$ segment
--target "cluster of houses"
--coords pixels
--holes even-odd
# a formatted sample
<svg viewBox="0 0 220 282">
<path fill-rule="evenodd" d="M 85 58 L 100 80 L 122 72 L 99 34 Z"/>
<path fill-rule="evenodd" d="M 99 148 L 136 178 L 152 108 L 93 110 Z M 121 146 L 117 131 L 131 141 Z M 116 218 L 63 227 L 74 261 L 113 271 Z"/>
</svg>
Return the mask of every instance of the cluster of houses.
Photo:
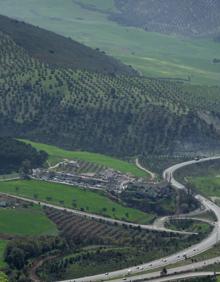
<svg viewBox="0 0 220 282">
<path fill-rule="evenodd" d="M 98 190 L 113 191 L 117 193 L 121 193 L 127 187 L 128 183 L 135 181 L 132 176 L 116 171 L 112 169 L 103 169 L 96 173 L 77 173 L 80 165 L 77 161 L 65 161 L 58 164 L 52 168 L 47 169 L 43 168 L 34 169 L 32 173 L 32 178 L 47 181 L 65 184 L 77 186 L 85 188 L 93 189 Z"/>
</svg>

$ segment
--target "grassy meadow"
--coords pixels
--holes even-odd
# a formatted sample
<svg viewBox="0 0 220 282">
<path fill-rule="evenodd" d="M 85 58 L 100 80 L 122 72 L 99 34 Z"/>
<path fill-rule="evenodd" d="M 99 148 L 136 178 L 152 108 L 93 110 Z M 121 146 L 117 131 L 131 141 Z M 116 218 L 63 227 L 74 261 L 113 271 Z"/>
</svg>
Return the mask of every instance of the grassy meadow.
<svg viewBox="0 0 220 282">
<path fill-rule="evenodd" d="M 25 140 L 20 140 L 32 145 L 34 147 L 39 150 L 42 150 L 48 153 L 49 157 L 49 161 L 50 165 L 53 165 L 65 159 L 76 159 L 92 163 L 95 163 L 102 166 L 112 168 L 112 169 L 120 171 L 124 173 L 129 173 L 135 176 L 140 177 L 145 177 L 149 175 L 144 171 L 140 170 L 135 164 L 120 160 L 115 158 L 100 154 L 80 151 L 70 151 L 59 148 L 55 146 L 38 143 Z"/>
<path fill-rule="evenodd" d="M 125 220 L 134 222 L 139 223 L 148 223 L 154 218 L 154 214 L 149 214 L 139 211 L 135 209 L 125 207 L 111 200 L 102 193 L 83 189 L 71 186 L 60 184 L 51 183 L 40 181 L 26 181 L 18 180 L 16 181 L 1 182 L 0 187 L 0 192 L 8 193 L 42 201 L 46 201 L 54 204 L 98 214 L 99 214 L 113 218 Z M 22 218 L 24 215 L 20 214 L 19 217 L 22 224 Z M 1 212 L 0 215 L 0 229 L 2 224 L 1 219 Z M 11 217 L 11 214 L 6 212 L 6 216 Z M 24 222 L 27 222 L 27 216 L 24 217 Z M 15 225 L 23 232 L 19 225 Z M 30 224 L 33 219 L 30 218 Z M 17 230 L 15 226 L 15 230 Z"/>
<path fill-rule="evenodd" d="M 32 208 L 0 209 L 0 227 L 1 233 L 6 234 L 24 236 L 31 236 L 52 235 L 57 235 L 57 229 L 55 225 L 47 218 L 40 207 L 30 207 Z M 1 190 L 5 186 L 2 182 L 0 185 Z M 0 245 L 0 251 L 2 246 L 2 242 Z"/>
<path fill-rule="evenodd" d="M 111 55 L 132 66 L 147 76 L 185 78 L 190 77 L 192 83 L 197 84 L 220 85 L 219 73 L 220 71 L 220 64 L 213 64 L 212 59 L 220 57 L 220 52 L 219 43 L 215 43 L 212 39 L 190 39 L 147 32 L 141 29 L 122 26 L 108 19 L 108 13 L 116 9 L 112 0 L 105 1 L 99 0 L 80 0 L 81 4 L 91 5 L 99 10 L 93 11 L 81 7 L 71 0 L 59 1 L 61 0 L 41 0 L 37 1 L 33 0 L 10 0 L 1 2 L 1 14 L 20 19 L 33 24 L 72 38 L 93 48 L 99 48 Z"/>
</svg>

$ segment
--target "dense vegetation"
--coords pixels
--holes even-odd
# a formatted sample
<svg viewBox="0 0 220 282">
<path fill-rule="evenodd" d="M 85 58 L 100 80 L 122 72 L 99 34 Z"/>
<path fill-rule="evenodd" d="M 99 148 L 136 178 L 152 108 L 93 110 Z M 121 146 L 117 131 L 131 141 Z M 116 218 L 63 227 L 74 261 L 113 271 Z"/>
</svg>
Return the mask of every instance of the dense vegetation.
<svg viewBox="0 0 220 282">
<path fill-rule="evenodd" d="M 58 249 L 64 250 L 66 246 L 65 241 L 62 240 L 58 237 L 51 237 L 47 236 L 49 237 L 41 237 L 37 239 L 30 238 L 25 240 L 20 239 L 9 242 L 6 249 L 5 254 L 5 260 L 9 265 L 12 268 L 22 269 L 26 263 L 28 259 L 39 256 L 54 249 L 55 245 Z"/>
<path fill-rule="evenodd" d="M 170 154 L 181 151 L 203 150 L 208 151 L 219 146 L 219 140 L 217 131 L 219 122 L 219 109 L 220 99 L 217 95 L 218 88 L 211 88 L 208 96 L 205 90 L 183 87 L 181 83 L 136 77 L 108 75 L 79 70 L 75 71 L 71 69 L 51 68 L 37 60 L 30 57 L 26 51 L 18 46 L 11 38 L 1 33 L 0 38 L 0 64 L 1 68 L 0 85 L 0 123 L 1 135 L 17 135 L 71 148 L 104 153 L 120 156 L 129 156 L 141 154 L 145 152 L 158 153 L 165 152 Z M 196 102 L 199 113 L 191 108 Z M 205 103 L 209 99 L 209 95 L 215 98 L 209 103 Z"/>
<path fill-rule="evenodd" d="M 26 161 L 30 162 L 29 163 L 29 167 L 32 168 L 39 167 L 43 165 L 47 158 L 47 153 L 46 153 L 42 151 L 38 151 L 29 144 L 25 144 L 22 142 L 15 140 L 11 138 L 1 138 L 0 136 L 0 174 L 6 174 L 12 172 L 17 172 L 24 166 Z"/>
<path fill-rule="evenodd" d="M 30 238 L 13 240 L 9 242 L 6 248 L 5 253 L 5 260 L 8 264 L 9 268 L 8 273 L 10 277 L 10 281 L 15 282 L 15 281 L 24 282 L 34 281 L 28 277 L 28 270 L 31 264 L 31 260 L 38 258 L 44 255 L 50 256 L 52 254 L 56 254 L 61 252 L 68 248 L 67 247 L 66 241 L 59 237 L 55 237 L 45 236 L 46 237 L 41 237 L 37 239 Z"/>
<path fill-rule="evenodd" d="M 181 35 L 194 36 L 206 36 L 218 34 L 220 23 L 219 15 L 220 9 L 220 5 L 218 0 L 200 0 L 199 3 L 193 0 L 184 1 L 180 0 L 147 0 L 149 1 L 141 0 L 114 0 L 115 5 L 118 10 L 116 13 L 111 13 L 110 18 L 122 24 L 140 27 L 147 31 L 154 31 L 164 33 L 176 33 Z"/>
<path fill-rule="evenodd" d="M 187 213 L 198 208 L 198 204 L 196 200 L 192 196 L 180 191 L 176 191 L 172 188 L 166 183 L 162 183 L 155 185 L 146 185 L 141 184 L 129 184 L 127 189 L 120 194 L 120 198 L 130 207 L 133 207 L 137 209 L 141 210 L 145 212 L 153 212 L 159 216 L 168 215 L 178 213 Z"/>
</svg>

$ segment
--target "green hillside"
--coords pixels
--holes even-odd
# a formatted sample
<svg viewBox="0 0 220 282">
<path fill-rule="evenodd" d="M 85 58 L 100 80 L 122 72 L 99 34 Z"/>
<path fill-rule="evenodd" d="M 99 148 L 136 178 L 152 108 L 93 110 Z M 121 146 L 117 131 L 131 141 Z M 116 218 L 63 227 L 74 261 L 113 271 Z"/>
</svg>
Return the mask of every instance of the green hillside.
<svg viewBox="0 0 220 282">
<path fill-rule="evenodd" d="M 68 149 L 95 152 L 122 157 L 127 156 L 138 156 L 144 153 L 159 154 L 171 154 L 177 152 L 208 151 L 217 149 L 219 145 L 218 130 L 220 122 L 219 108 L 220 100 L 218 87 L 207 88 L 191 87 L 178 82 L 166 81 L 133 76 L 115 75 L 110 75 L 94 72 L 65 68 L 51 67 L 31 57 L 26 50 L 17 45 L 12 38 L 0 32 L 0 123 L 1 135 L 9 135 L 26 139 L 31 139 L 42 143 L 53 144 Z"/>
<path fill-rule="evenodd" d="M 135 71 L 111 57 L 106 56 L 104 53 L 98 50 L 94 50 L 68 38 L 59 35 L 49 31 L 30 25 L 0 15 L 0 30 L 11 37 L 17 45 L 23 47 L 28 54 L 37 59 L 52 66 L 61 67 L 68 67 L 74 69 L 85 69 L 104 73 L 125 74 L 135 74 Z"/>
<path fill-rule="evenodd" d="M 173 35 L 164 35 L 145 31 L 140 28 L 130 27 L 126 27 L 109 20 L 107 11 L 116 9 L 114 5 L 114 1 L 82 0 L 73 1 L 69 0 L 62 1 L 56 0 L 41 0 L 37 1 L 31 0 L 10 0 L 1 2 L 1 13 L 6 15 L 24 20 L 28 22 L 58 33 L 71 38 L 94 48 L 99 48 L 128 64 L 136 68 L 148 76 L 167 77 L 175 77 L 187 79 L 190 77 L 192 83 L 198 84 L 220 85 L 219 78 L 220 64 L 212 64 L 213 58 L 219 58 L 219 43 L 215 42 L 211 39 L 194 39 L 180 38 Z M 95 9 L 90 9 L 80 6 L 75 2 L 95 7 Z"/>
<path fill-rule="evenodd" d="M 124 173 L 130 173 L 138 177 L 146 177 L 148 174 L 145 172 L 136 167 L 135 163 L 130 163 L 114 158 L 104 155 L 94 153 L 78 151 L 70 151 L 66 150 L 50 145 L 49 145 L 33 142 L 26 140 L 21 140 L 26 143 L 31 145 L 38 150 L 46 151 L 49 156 L 48 160 L 51 166 L 65 159 L 75 159 L 97 164 L 106 167 L 112 168 L 112 169 L 120 171 Z"/>
</svg>

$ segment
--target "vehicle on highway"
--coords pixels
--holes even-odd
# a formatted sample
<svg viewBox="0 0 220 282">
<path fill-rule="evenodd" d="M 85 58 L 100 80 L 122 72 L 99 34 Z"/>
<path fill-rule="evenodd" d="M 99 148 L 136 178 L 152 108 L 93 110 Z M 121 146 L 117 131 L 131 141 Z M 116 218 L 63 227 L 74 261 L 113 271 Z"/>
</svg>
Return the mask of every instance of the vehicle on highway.
<svg viewBox="0 0 220 282">
<path fill-rule="evenodd" d="M 161 276 L 166 276 L 167 274 L 167 269 L 165 267 L 161 270 L 160 275 Z"/>
</svg>

